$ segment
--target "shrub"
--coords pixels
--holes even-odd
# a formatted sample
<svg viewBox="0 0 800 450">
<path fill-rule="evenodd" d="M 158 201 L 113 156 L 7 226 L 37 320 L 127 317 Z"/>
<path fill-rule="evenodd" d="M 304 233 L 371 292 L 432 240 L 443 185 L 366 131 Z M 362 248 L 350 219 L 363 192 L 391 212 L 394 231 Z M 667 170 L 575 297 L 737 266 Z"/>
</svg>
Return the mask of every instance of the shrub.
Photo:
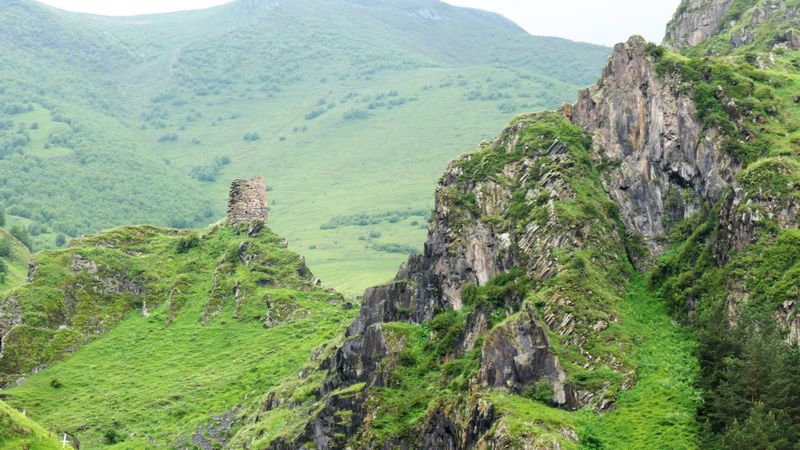
<svg viewBox="0 0 800 450">
<path fill-rule="evenodd" d="M 366 111 L 359 109 L 352 109 L 343 115 L 344 120 L 348 121 L 352 121 L 361 120 L 367 119 L 373 115 Z"/>
<path fill-rule="evenodd" d="M 32 248 L 32 244 L 29 236 L 27 231 L 24 228 L 17 226 L 10 228 L 11 235 L 13 236 L 30 250 Z"/>
<path fill-rule="evenodd" d="M 201 242 L 199 236 L 195 234 L 190 235 L 186 236 L 179 239 L 176 245 L 176 251 L 180 254 L 188 252 L 190 250 L 199 246 Z"/>
<path fill-rule="evenodd" d="M 113 445 L 124 441 L 124 437 L 117 430 L 113 428 L 108 430 L 104 434 L 104 439 L 105 443 L 109 445 Z"/>
</svg>

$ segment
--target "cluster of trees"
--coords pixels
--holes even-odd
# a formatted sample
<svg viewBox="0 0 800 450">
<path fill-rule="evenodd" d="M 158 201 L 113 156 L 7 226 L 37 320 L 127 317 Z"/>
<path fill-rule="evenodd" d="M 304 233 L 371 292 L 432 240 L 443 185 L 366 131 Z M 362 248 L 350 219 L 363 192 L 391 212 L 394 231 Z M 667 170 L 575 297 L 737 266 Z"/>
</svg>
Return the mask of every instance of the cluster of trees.
<svg viewBox="0 0 800 450">
<path fill-rule="evenodd" d="M 204 165 L 192 167 L 190 174 L 192 177 L 199 181 L 208 182 L 212 182 L 216 180 L 223 167 L 228 165 L 231 161 L 230 157 L 226 156 L 219 157 L 215 157 L 210 163 Z"/>
<path fill-rule="evenodd" d="M 420 250 L 418 248 L 395 243 L 372 243 L 369 247 L 373 250 L 380 252 L 402 254 L 409 255 L 418 254 Z"/>
<path fill-rule="evenodd" d="M 759 319 L 751 322 L 744 322 L 733 330 L 726 329 L 726 319 L 707 324 L 700 333 L 700 346 L 699 350 L 703 373 L 701 384 L 706 400 L 699 416 L 708 424 L 710 431 L 708 446 L 728 449 L 747 448 L 792 448 L 793 443 L 800 442 L 800 347 L 786 345 L 783 330 L 779 330 L 773 317 L 766 314 Z"/>
<path fill-rule="evenodd" d="M 328 230 L 350 226 L 366 226 L 379 224 L 385 221 L 392 223 L 396 223 L 409 217 L 429 217 L 431 211 L 424 209 L 415 210 L 413 209 L 389 211 L 371 214 L 363 213 L 354 215 L 338 216 L 333 217 L 327 222 L 320 226 L 320 230 Z"/>
<path fill-rule="evenodd" d="M 30 136 L 23 126 L 15 127 L 14 122 L 10 120 L 0 121 L 0 159 L 4 159 L 13 154 L 22 154 L 28 147 L 30 143 Z"/>
<path fill-rule="evenodd" d="M 247 142 L 253 142 L 257 141 L 261 139 L 261 137 L 258 133 L 254 132 L 250 132 L 252 133 L 247 133 L 243 136 L 243 140 Z"/>
</svg>

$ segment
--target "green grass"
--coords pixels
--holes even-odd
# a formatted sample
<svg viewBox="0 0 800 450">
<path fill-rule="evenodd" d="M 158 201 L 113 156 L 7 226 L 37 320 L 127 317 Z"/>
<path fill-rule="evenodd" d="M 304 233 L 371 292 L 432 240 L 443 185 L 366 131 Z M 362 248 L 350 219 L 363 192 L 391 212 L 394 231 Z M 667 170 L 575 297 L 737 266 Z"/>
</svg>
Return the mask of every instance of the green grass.
<svg viewBox="0 0 800 450">
<path fill-rule="evenodd" d="M 62 449 L 62 445 L 57 436 L 47 430 L 4 402 L 0 400 L 0 450 L 51 450 Z M 63 448 L 72 449 L 71 444 Z"/>
<path fill-rule="evenodd" d="M 696 342 L 689 330 L 679 325 L 670 318 L 666 303 L 646 288 L 646 282 L 639 278 L 631 284 L 622 306 L 622 326 L 629 332 L 634 343 L 633 350 L 637 364 L 636 383 L 631 390 L 620 392 L 613 410 L 604 414 L 582 411 L 578 420 L 587 448 L 664 449 L 686 449 L 699 448 L 699 424 L 695 419 L 696 411 L 701 403 L 701 394 L 695 386 L 699 375 L 699 366 L 696 356 Z"/>
<path fill-rule="evenodd" d="M 565 448 L 600 449 L 689 449 L 700 448 L 700 427 L 695 419 L 696 411 L 701 403 L 701 394 L 695 386 L 699 375 L 699 368 L 695 353 L 697 344 L 690 331 L 676 323 L 670 318 L 665 302 L 646 288 L 646 282 L 640 277 L 633 281 L 621 306 L 621 325 L 633 340 L 632 352 L 636 361 L 636 383 L 631 389 L 620 392 L 613 409 L 603 415 L 587 409 L 572 413 L 550 407 L 540 402 L 498 391 L 486 394 L 501 415 L 500 423 L 508 428 L 510 436 L 543 442 L 557 441 Z M 557 434 L 559 427 L 568 427 L 579 432 L 580 446 Z"/>
<path fill-rule="evenodd" d="M 317 1 L 280 3 L 274 10 L 242 1 L 208 10 L 131 19 L 104 19 L 60 12 L 25 1 L 12 3 L 0 19 L 1 28 L 14 30 L 1 72 L 7 80 L 25 79 L 24 83 L 0 83 L 0 119 L 14 121 L 12 128 L 0 131 L 0 205 L 11 214 L 48 229 L 33 241 L 37 249 L 54 248 L 55 232 L 75 236 L 119 225 L 144 223 L 177 227 L 205 226 L 223 216 L 228 184 L 233 178 L 264 174 L 271 189 L 272 228 L 289 239 L 291 248 L 306 255 L 310 265 L 326 283 L 350 295 L 391 278 L 406 255 L 378 251 L 358 240 L 361 229 L 320 230 L 334 216 L 431 209 L 430 195 L 446 163 L 485 139 L 519 112 L 552 108 L 575 98 L 578 87 L 590 84 L 606 60 L 608 48 L 531 36 L 507 21 L 427 0 L 362 3 Z M 384 234 L 383 243 L 416 248 L 424 239 L 424 228 L 383 222 L 374 228 Z M 206 166 L 221 155 L 232 160 L 217 172 L 214 182 L 192 179 L 192 168 Z M 433 11 L 447 20 L 435 22 L 413 13 L 418 10 Z M 7 140 L 18 137 L 28 140 L 4 156 Z M 257 133 L 261 139 L 247 142 L 243 136 Z M 325 111 L 317 117 L 305 119 L 314 110 Z M 177 140 L 159 141 L 164 135 L 175 135 Z"/>
<path fill-rule="evenodd" d="M 0 258 L 5 264 L 6 270 L 0 279 L 0 294 L 13 288 L 22 283 L 27 276 L 28 266 L 28 262 L 31 256 L 29 250 L 24 245 L 14 238 L 10 234 L 7 230 L 0 228 L 0 240 L 9 247 L 9 252 L 8 256 Z"/>
<path fill-rule="evenodd" d="M 524 436 L 527 442 L 551 442 L 555 439 L 566 448 L 575 448 L 574 443 L 557 434 L 559 427 L 571 428 L 578 431 L 582 448 L 679 449 L 699 448 L 699 425 L 695 419 L 696 411 L 701 402 L 700 393 L 695 386 L 700 371 L 695 354 L 696 342 L 689 330 L 682 327 L 671 319 L 665 302 L 647 289 L 645 281 L 640 277 L 632 282 L 619 308 L 621 335 L 630 339 L 631 344 L 626 346 L 636 370 L 635 384 L 631 389 L 618 392 L 614 407 L 610 412 L 599 414 L 590 409 L 570 413 L 524 397 L 512 395 L 498 391 L 487 394 L 502 416 L 501 422 L 494 428 L 508 427 L 509 435 L 519 438 Z"/>
<path fill-rule="evenodd" d="M 97 442 L 108 429 L 116 429 L 129 438 L 138 438 L 157 446 L 169 446 L 188 442 L 196 429 L 203 427 L 210 416 L 227 412 L 246 398 L 266 391 L 285 379 L 296 375 L 314 349 L 343 330 L 341 326 L 347 317 L 338 306 L 300 300 L 300 305 L 311 313 L 269 330 L 257 323 L 243 323 L 230 319 L 232 308 L 223 311 L 223 319 L 203 328 L 196 320 L 203 306 L 191 302 L 178 320 L 168 327 L 160 321 L 142 317 L 135 313 L 102 338 L 85 346 L 62 362 L 33 376 L 21 386 L 7 391 L 9 403 L 28 409 L 32 417 L 44 424 L 78 433 L 84 449 L 103 447 Z M 58 380 L 62 387 L 51 387 L 52 380 Z"/>
<path fill-rule="evenodd" d="M 37 254 L 35 281 L 12 290 L 6 297 L 20 301 L 25 324 L 16 326 L 5 339 L 0 366 L 4 376 L 11 379 L 43 363 L 49 367 L 28 377 L 26 383 L 3 392 L 10 405 L 29 410 L 30 417 L 49 428 L 77 434 L 83 448 L 102 448 L 111 442 L 105 436 L 112 431 L 127 443 L 122 448 L 168 447 L 189 445 L 195 431 L 207 425 L 211 416 L 230 412 L 238 405 L 245 406 L 279 383 L 296 376 L 314 350 L 341 333 L 355 312 L 342 307 L 341 296 L 312 287 L 309 275 L 298 276 L 301 258 L 282 247 L 280 238 L 265 229 L 258 237 L 237 236 L 231 228 L 221 227 L 192 232 L 141 227 L 120 228 L 79 240 L 68 249 Z M 244 254 L 255 259 L 248 265 L 241 264 L 238 255 L 243 241 L 247 246 Z M 273 327 L 264 327 L 268 300 Z M 243 294 L 237 302 L 232 295 L 235 285 Z M 123 286 L 119 292 L 108 290 L 108 286 Z M 137 282 L 144 290 L 128 287 Z M 146 301 L 148 316 L 141 313 Z"/>
</svg>

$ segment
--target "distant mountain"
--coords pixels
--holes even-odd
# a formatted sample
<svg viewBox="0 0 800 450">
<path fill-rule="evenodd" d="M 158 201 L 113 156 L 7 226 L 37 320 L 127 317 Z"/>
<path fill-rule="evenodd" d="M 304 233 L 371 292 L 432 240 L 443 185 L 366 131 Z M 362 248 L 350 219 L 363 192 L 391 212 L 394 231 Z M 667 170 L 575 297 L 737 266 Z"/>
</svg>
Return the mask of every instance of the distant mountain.
<svg viewBox="0 0 800 450">
<path fill-rule="evenodd" d="M 533 37 L 500 15 L 448 5 L 434 0 L 375 1 L 313 0 L 240 1 L 205 10 L 139 17 L 113 18 L 63 12 L 26 0 L 0 0 L 0 181 L 0 203 L 21 225 L 34 225 L 36 248 L 53 248 L 56 232 L 74 236 L 120 224 L 149 223 L 179 227 L 204 225 L 221 216 L 226 181 L 235 176 L 266 175 L 271 191 L 274 226 L 305 252 L 323 277 L 352 292 L 389 277 L 406 250 L 424 237 L 423 217 L 411 217 L 408 212 L 430 210 L 428 193 L 448 159 L 473 147 L 516 113 L 553 107 L 574 98 L 578 87 L 591 83 L 608 54 L 608 49 L 555 38 Z M 348 227 L 320 230 L 321 226 L 338 218 L 372 214 L 409 218 L 399 222 L 381 221 L 367 229 Z M 364 274 L 360 281 L 347 277 L 343 264 Z"/>
</svg>

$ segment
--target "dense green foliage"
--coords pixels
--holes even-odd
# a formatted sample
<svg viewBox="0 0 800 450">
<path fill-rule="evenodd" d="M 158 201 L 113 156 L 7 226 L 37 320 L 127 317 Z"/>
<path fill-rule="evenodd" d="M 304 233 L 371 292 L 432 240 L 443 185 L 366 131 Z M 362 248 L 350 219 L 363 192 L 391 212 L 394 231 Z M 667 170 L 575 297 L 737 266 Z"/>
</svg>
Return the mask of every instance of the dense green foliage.
<svg viewBox="0 0 800 450">
<path fill-rule="evenodd" d="M 329 284 L 353 294 L 391 277 L 404 256 L 359 243 L 359 231 L 343 227 L 320 229 L 331 217 L 381 214 L 391 211 L 430 209 L 430 193 L 443 166 L 453 157 L 491 134 L 517 112 L 555 107 L 574 98 L 578 87 L 593 82 L 608 53 L 607 48 L 529 35 L 506 19 L 429 0 L 368 2 L 330 1 L 255 2 L 244 0 L 203 11 L 152 16 L 139 20 L 94 18 L 57 11 L 26 0 L 1 0 L 4 62 L 0 67 L 0 187 L 0 207 L 6 207 L 14 222 L 38 228 L 32 239 L 36 249 L 52 248 L 59 232 L 70 238 L 113 226 L 140 223 L 177 227 L 204 226 L 222 216 L 227 185 L 232 178 L 264 175 L 271 188 L 272 226 L 297 249 L 303 249 L 316 273 Z M 424 228 L 409 226 L 410 220 L 377 224 L 387 243 L 411 248 L 424 239 Z"/>
<path fill-rule="evenodd" d="M 689 323 L 699 341 L 697 353 L 702 373 L 698 384 L 704 399 L 698 415 L 704 430 L 704 447 L 728 449 L 751 448 L 790 448 L 800 441 L 800 425 L 797 364 L 800 354 L 793 337 L 787 337 L 787 322 L 795 319 L 791 310 L 800 293 L 800 233 L 791 223 L 779 226 L 776 214 L 783 214 L 800 200 L 800 111 L 797 93 L 800 88 L 797 54 L 780 45 L 792 18 L 759 11 L 770 11 L 767 2 L 735 1 L 716 36 L 680 56 L 653 45 L 648 49 L 661 75 L 677 75 L 693 94 L 698 113 L 710 133 L 719 135 L 728 150 L 744 168 L 736 178 L 746 200 L 734 212 L 736 221 L 744 213 L 757 214 L 753 242 L 721 261 L 719 251 L 726 246 L 719 223 L 721 205 L 709 205 L 707 209 L 673 228 L 668 252 L 659 260 L 652 281 L 668 301 L 675 316 Z M 750 40 L 743 46 L 731 46 L 731 37 L 748 35 Z M 787 8 L 797 7 L 797 2 L 787 2 Z M 725 58 L 700 56 L 726 54 Z M 758 13 L 767 19 L 753 20 Z"/>
<path fill-rule="evenodd" d="M 698 218 L 692 223 L 685 224 L 684 230 L 694 230 L 683 242 L 661 260 L 654 281 L 663 291 L 679 315 L 685 317 L 688 312 L 699 340 L 698 355 L 701 366 L 700 388 L 704 394 L 704 403 L 700 411 L 700 418 L 707 428 L 706 447 L 731 449 L 747 447 L 742 436 L 765 441 L 756 448 L 788 448 L 780 442 L 797 442 L 800 437 L 797 406 L 800 399 L 800 373 L 797 369 L 800 353 L 797 347 L 785 345 L 785 330 L 776 323 L 774 312 L 786 302 L 797 298 L 800 281 L 800 233 L 795 229 L 782 230 L 775 235 L 766 232 L 759 242 L 746 248 L 721 268 L 715 263 L 712 248 L 705 244 L 714 232 L 713 225 Z M 730 290 L 742 290 L 748 294 L 745 301 L 730 297 Z M 768 427 L 778 428 L 782 431 L 776 434 Z"/>
<path fill-rule="evenodd" d="M 31 417 L 48 428 L 75 433 L 84 448 L 97 448 L 120 441 L 140 449 L 154 442 L 179 448 L 189 444 L 195 432 L 206 427 L 212 415 L 228 413 L 297 373 L 314 349 L 340 333 L 353 314 L 342 307 L 341 296 L 314 287 L 300 257 L 283 248 L 282 240 L 266 229 L 252 239 L 229 228 L 218 226 L 198 233 L 142 227 L 122 228 L 75 241 L 68 249 L 37 254 L 34 280 L 5 295 L 21 303 L 25 320 L 5 337 L 0 369 L 5 380 L 13 380 L 38 364 L 50 366 L 29 377 L 25 384 L 3 392 L 10 405 L 27 409 Z"/>
</svg>

